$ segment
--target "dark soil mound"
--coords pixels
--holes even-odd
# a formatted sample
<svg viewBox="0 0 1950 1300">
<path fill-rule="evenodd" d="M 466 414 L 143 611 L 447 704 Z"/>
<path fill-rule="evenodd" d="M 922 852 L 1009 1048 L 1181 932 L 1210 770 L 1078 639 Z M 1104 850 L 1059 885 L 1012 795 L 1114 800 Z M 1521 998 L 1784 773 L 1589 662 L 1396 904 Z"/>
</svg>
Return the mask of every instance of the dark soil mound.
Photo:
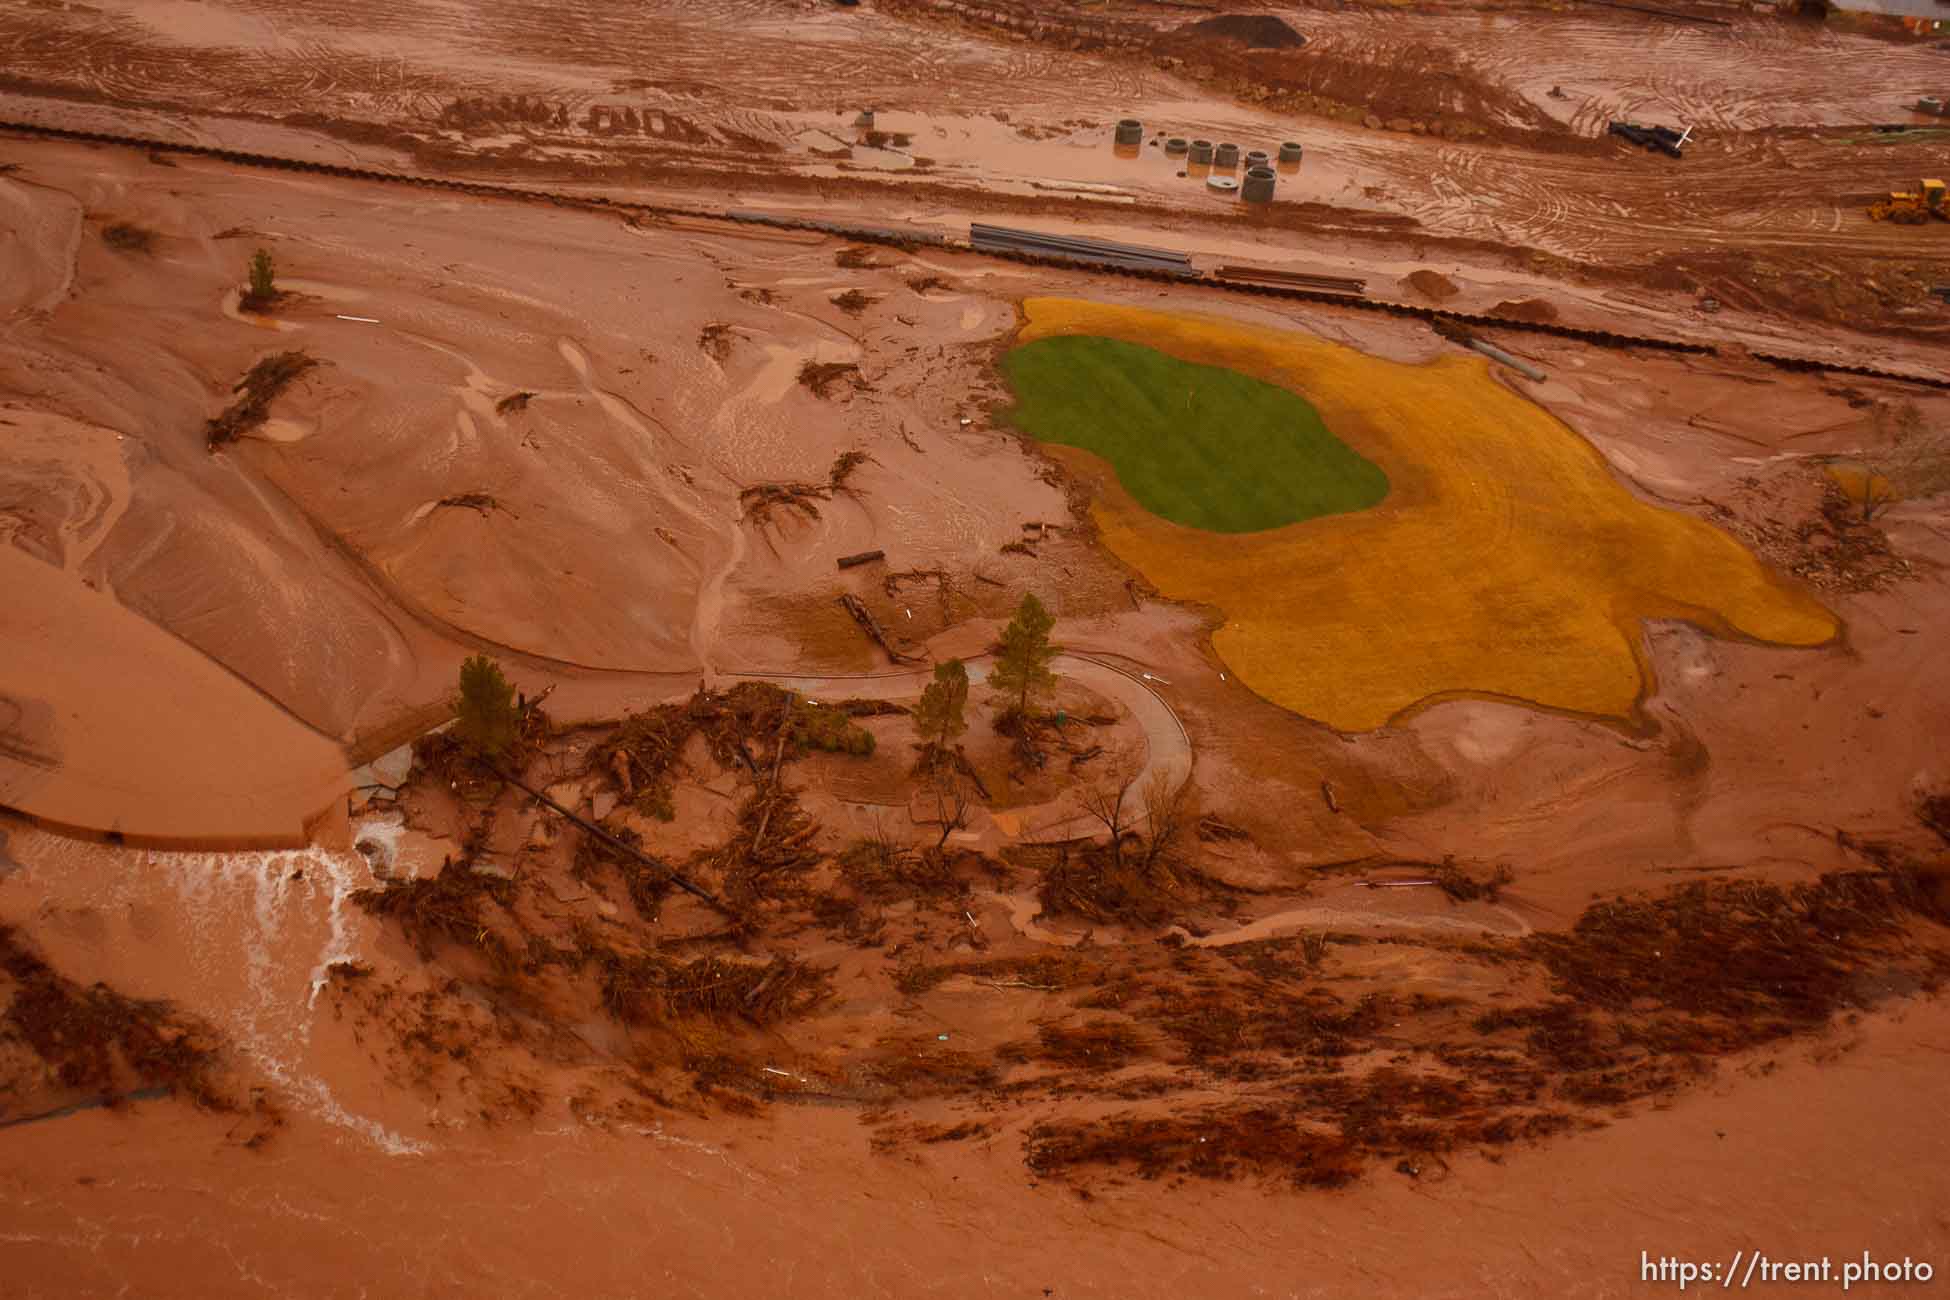
<svg viewBox="0 0 1950 1300">
<path fill-rule="evenodd" d="M 1459 288 L 1445 276 L 1428 269 L 1420 269 L 1403 278 L 1402 283 L 1416 293 L 1435 301 L 1445 301 L 1459 294 Z"/>
<path fill-rule="evenodd" d="M 1491 314 L 1534 323 L 1549 323 L 1557 320 L 1558 312 L 1553 305 L 1541 299 L 1531 298 L 1519 300 L 1507 300 L 1497 303 L 1491 310 Z"/>
<path fill-rule="evenodd" d="M 1227 14 L 1197 22 L 1181 30 L 1188 34 L 1242 42 L 1250 48 L 1296 48 L 1306 44 L 1306 38 L 1281 19 L 1270 15 Z"/>
</svg>

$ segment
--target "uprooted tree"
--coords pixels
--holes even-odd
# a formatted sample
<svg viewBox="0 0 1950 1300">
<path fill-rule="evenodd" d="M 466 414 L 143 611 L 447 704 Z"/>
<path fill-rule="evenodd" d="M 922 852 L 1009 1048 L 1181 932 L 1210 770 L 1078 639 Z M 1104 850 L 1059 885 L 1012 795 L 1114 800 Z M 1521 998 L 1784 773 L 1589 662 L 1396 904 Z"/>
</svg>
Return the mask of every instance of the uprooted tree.
<svg viewBox="0 0 1950 1300">
<path fill-rule="evenodd" d="M 238 397 L 223 412 L 207 421 L 205 429 L 206 445 L 213 452 L 264 425 L 269 418 L 271 404 L 298 379 L 320 364 L 303 351 L 294 349 L 268 356 L 258 361 L 232 389 Z"/>
<path fill-rule="evenodd" d="M 796 512 L 808 519 L 821 518 L 817 502 L 831 499 L 836 493 L 858 498 L 861 490 L 850 483 L 856 471 L 873 459 L 867 452 L 855 449 L 843 452 L 836 458 L 824 483 L 798 481 L 760 484 L 742 489 L 740 495 L 745 520 L 761 527 L 773 522 L 775 510 Z"/>
<path fill-rule="evenodd" d="M 520 734 L 520 711 L 515 700 L 515 688 L 507 680 L 496 662 L 485 654 L 478 654 L 466 660 L 460 670 L 459 689 L 453 703 L 456 713 L 455 736 L 469 751 L 487 759 L 498 759 L 512 749 Z"/>
<path fill-rule="evenodd" d="M 1004 718 L 1020 720 L 1025 717 L 1034 698 L 1054 688 L 1056 677 L 1048 666 L 1058 650 L 1049 639 L 1055 621 L 1033 593 L 1026 593 L 1013 619 L 1005 629 L 989 680 L 1002 695 L 1005 705 Z"/>
</svg>

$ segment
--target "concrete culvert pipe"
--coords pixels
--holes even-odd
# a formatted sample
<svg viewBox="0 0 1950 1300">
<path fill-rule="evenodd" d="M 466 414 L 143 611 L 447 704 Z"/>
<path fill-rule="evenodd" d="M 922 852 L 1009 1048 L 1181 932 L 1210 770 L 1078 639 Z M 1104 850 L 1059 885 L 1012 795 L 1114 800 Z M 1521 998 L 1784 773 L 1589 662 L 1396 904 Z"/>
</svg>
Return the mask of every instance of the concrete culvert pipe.
<svg viewBox="0 0 1950 1300">
<path fill-rule="evenodd" d="M 1172 137 L 1165 143 L 1165 150 L 1168 155 L 1177 156 L 1186 154 L 1189 147 L 1188 141 L 1182 137 Z"/>
<path fill-rule="evenodd" d="M 1213 144 L 1208 140 L 1194 139 L 1189 144 L 1189 162 L 1209 164 L 1213 161 Z"/>
<path fill-rule="evenodd" d="M 1246 153 L 1244 160 L 1245 164 L 1248 169 L 1267 166 L 1269 162 L 1269 155 L 1263 151 L 1256 150 Z"/>
<path fill-rule="evenodd" d="M 1122 145 L 1140 145 L 1143 139 L 1143 127 L 1140 120 L 1127 118 L 1118 122 L 1115 131 L 1115 143 Z"/>
<path fill-rule="evenodd" d="M 1272 201 L 1276 186 L 1276 176 L 1272 169 L 1263 166 L 1251 168 L 1247 171 L 1242 189 L 1242 197 L 1249 202 L 1264 203 Z"/>
<path fill-rule="evenodd" d="M 1213 160 L 1214 166 L 1221 168 L 1235 167 L 1238 163 L 1240 151 L 1236 144 L 1228 143 L 1220 143 L 1217 147 Z"/>
<path fill-rule="evenodd" d="M 1278 160 L 1283 163 L 1298 163 L 1302 161 L 1303 153 L 1303 147 L 1301 143 L 1292 141 L 1281 143 L 1278 154 Z"/>
</svg>

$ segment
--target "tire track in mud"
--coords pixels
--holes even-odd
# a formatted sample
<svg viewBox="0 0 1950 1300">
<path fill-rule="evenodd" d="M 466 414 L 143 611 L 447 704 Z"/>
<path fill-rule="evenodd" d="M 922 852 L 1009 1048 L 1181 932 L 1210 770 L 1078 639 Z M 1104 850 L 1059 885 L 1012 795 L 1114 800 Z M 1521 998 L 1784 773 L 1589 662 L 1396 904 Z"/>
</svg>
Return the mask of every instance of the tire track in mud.
<svg viewBox="0 0 1950 1300">
<path fill-rule="evenodd" d="M 1810 217 L 1828 218 L 1834 205 L 1827 195 L 1795 190 L 1776 202 L 1757 203 L 1754 196 L 1778 193 L 1784 177 L 1810 165 L 1789 160 L 1774 140 L 1759 137 L 1731 156 L 1712 155 L 1689 165 L 1619 147 L 1618 154 L 1593 158 L 1557 158 L 1447 146 L 1437 152 L 1426 199 L 1405 208 L 1426 227 L 1541 248 L 1584 263 L 1628 263 L 1645 258 L 1647 244 L 1680 250 L 1719 249 L 1733 242 L 1743 249 L 1810 255 Z M 1822 253 L 1914 258 L 1921 252 L 1912 233 L 1859 220 L 1819 241 Z M 1616 110 L 1626 116 L 1642 116 L 1630 107 Z"/>
<path fill-rule="evenodd" d="M 1165 283 L 1191 283 L 1228 292 L 1311 302 L 1437 322 L 1544 335 L 1617 350 L 1638 349 L 1715 356 L 1720 350 L 1712 343 L 1466 313 L 1354 295 L 1223 280 L 1204 273 L 1189 277 L 1042 254 L 985 250 L 929 232 L 744 211 L 661 204 L 326 163 L 121 134 L 0 120 L 0 131 L 40 138 L 130 148 L 149 153 L 179 153 L 242 166 L 444 190 L 480 197 L 549 204 L 560 207 L 812 231 L 910 250 L 919 247 L 1100 275 Z M 1950 377 L 1912 374 L 1803 356 L 1749 350 L 1752 358 L 1784 370 L 1844 374 L 1950 390 Z"/>
<path fill-rule="evenodd" d="M 1286 15 L 1309 39 L 1309 48 L 1385 69 L 1396 51 L 1417 40 L 1453 50 L 1460 67 L 1484 82 L 1520 97 L 1582 136 L 1602 136 L 1611 117 L 1678 116 L 1705 131 L 1742 131 L 1787 126 L 1832 125 L 1859 121 L 1882 87 L 1932 84 L 1941 78 L 1940 58 L 1923 45 L 1901 45 L 1787 18 L 1750 17 L 1731 27 L 1705 27 L 1648 16 L 1583 11 L 1468 14 L 1311 9 Z"/>
</svg>

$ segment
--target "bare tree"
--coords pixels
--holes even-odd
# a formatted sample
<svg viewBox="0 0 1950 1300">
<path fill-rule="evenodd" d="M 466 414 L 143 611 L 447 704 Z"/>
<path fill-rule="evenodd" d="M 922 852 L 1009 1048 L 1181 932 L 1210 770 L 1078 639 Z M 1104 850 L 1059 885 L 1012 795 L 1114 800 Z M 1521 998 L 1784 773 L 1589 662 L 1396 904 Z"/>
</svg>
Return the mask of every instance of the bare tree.
<svg viewBox="0 0 1950 1300">
<path fill-rule="evenodd" d="M 1140 803 L 1138 785 L 1143 765 L 1141 748 L 1135 744 L 1125 743 L 1114 748 L 1103 757 L 1094 780 L 1082 787 L 1080 797 L 1086 813 L 1102 824 L 1109 834 L 1114 866 L 1122 868 L 1122 840 L 1129 833 Z"/>
<path fill-rule="evenodd" d="M 1196 800 L 1189 777 L 1179 781 L 1170 769 L 1160 763 L 1143 779 L 1141 792 L 1148 834 L 1143 863 L 1147 872 L 1155 873 L 1161 863 L 1167 860 L 1188 829 L 1197 819 Z"/>
<path fill-rule="evenodd" d="M 937 852 L 945 847 L 947 839 L 952 832 L 965 826 L 968 812 L 975 800 L 975 783 L 967 768 L 965 759 L 958 748 L 953 750 L 937 750 L 927 768 L 927 788 L 934 800 L 941 828 L 940 836 L 935 847 Z"/>
<path fill-rule="evenodd" d="M 1925 498 L 1950 488 L 1950 428 L 1929 428 L 1915 403 L 1907 402 L 1895 407 L 1879 406 L 1874 419 L 1878 433 L 1889 440 L 1884 450 L 1861 458 L 1863 475 L 1860 501 L 1863 521 L 1868 523 L 1898 500 Z"/>
</svg>

